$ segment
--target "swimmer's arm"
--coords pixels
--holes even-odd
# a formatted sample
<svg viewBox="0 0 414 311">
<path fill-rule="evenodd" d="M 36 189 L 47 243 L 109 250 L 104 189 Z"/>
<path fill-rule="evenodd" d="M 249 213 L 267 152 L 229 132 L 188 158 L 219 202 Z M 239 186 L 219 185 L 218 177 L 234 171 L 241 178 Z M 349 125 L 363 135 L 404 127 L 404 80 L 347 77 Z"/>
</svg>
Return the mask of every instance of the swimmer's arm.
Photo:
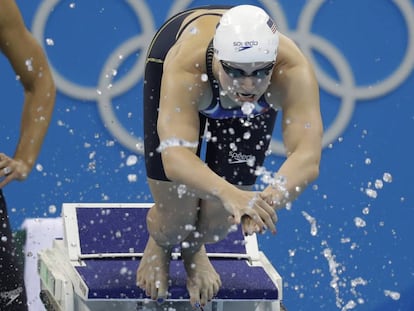
<svg viewBox="0 0 414 311">
<path fill-rule="evenodd" d="M 304 59 L 301 64 L 288 69 L 282 73 L 284 76 L 279 81 L 278 89 L 283 91 L 281 92 L 283 115 L 282 125 L 283 139 L 287 155 L 287 158 L 276 173 L 285 181 L 285 185 L 278 185 L 268 186 L 263 192 L 271 197 L 274 205 L 276 209 L 282 208 L 289 202 L 295 200 L 308 184 L 315 180 L 319 174 L 319 166 L 321 157 L 323 126 L 320 111 L 319 94 L 319 90 L 317 82 L 312 66 Z"/>
<path fill-rule="evenodd" d="M 216 174 L 195 154 L 197 150 L 196 144 L 199 140 L 200 126 L 199 119 L 198 104 L 202 93 L 208 85 L 208 82 L 202 82 L 199 71 L 193 64 L 196 62 L 191 61 L 189 65 L 182 64 L 172 59 L 177 59 L 176 55 L 182 52 L 179 47 L 174 49 L 168 54 L 164 67 L 164 72 L 161 89 L 160 103 L 160 107 L 157 126 L 161 144 L 172 145 L 167 143 L 178 139 L 192 146 L 170 146 L 163 149 L 161 154 L 165 173 L 169 179 L 184 184 L 201 192 L 201 194 L 217 196 L 221 193 L 226 192 L 230 192 L 235 187 Z"/>
<path fill-rule="evenodd" d="M 0 49 L 5 54 L 19 79 L 24 89 L 24 104 L 21 122 L 20 135 L 14 158 L 19 161 L 23 161 L 30 171 L 39 153 L 51 119 L 55 100 L 55 87 L 46 57 L 41 47 L 25 26 L 21 15 L 18 8 L 13 0 L 2 0 L 0 3 Z"/>
</svg>

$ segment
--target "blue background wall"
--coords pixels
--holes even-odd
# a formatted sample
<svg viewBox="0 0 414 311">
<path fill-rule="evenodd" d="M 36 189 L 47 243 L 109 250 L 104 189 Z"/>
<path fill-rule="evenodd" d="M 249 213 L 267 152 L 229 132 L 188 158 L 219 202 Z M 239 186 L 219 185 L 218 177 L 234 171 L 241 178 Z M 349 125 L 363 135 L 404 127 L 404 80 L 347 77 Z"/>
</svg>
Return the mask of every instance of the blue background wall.
<svg viewBox="0 0 414 311">
<path fill-rule="evenodd" d="M 412 160 L 414 124 L 414 73 L 414 1 L 359 0 L 303 1 L 282 0 L 278 2 L 269 1 L 226 1 L 230 4 L 252 3 L 262 5 L 274 16 L 282 32 L 292 36 L 314 62 L 321 88 L 321 106 L 326 130 L 320 178 L 288 209 L 280 212 L 277 236 L 264 235 L 259 238 L 261 247 L 284 279 L 285 303 L 289 310 L 358 310 L 365 311 L 414 310 L 414 252 L 412 238 L 414 233 L 413 168 Z M 139 152 L 142 133 L 141 99 L 143 58 L 148 42 L 158 26 L 170 15 L 184 8 L 207 4 L 220 4 L 222 1 L 129 1 L 113 0 L 61 1 L 17 0 L 27 25 L 44 46 L 53 68 L 59 89 L 53 121 L 36 166 L 26 183 L 15 183 L 4 188 L 13 226 L 17 229 L 25 217 L 57 217 L 63 202 L 151 202 L 145 178 L 143 159 Z M 6 60 L 0 57 L 2 104 L 0 131 L 0 149 L 12 154 L 17 140 L 22 98 L 21 88 Z M 280 154 L 280 133 L 278 129 L 274 135 L 273 154 L 266 160 L 266 168 L 276 170 L 283 160 Z"/>
</svg>

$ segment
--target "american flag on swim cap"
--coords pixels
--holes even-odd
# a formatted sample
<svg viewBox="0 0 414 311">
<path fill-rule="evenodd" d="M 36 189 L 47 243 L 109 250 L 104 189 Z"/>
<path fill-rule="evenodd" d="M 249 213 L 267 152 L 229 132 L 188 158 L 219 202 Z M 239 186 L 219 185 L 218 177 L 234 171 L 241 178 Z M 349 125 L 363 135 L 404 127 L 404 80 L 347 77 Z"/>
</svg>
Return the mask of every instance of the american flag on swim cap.
<svg viewBox="0 0 414 311">
<path fill-rule="evenodd" d="M 270 17 L 267 22 L 267 24 L 273 33 L 276 33 L 277 29 L 277 27 L 273 20 Z"/>
</svg>

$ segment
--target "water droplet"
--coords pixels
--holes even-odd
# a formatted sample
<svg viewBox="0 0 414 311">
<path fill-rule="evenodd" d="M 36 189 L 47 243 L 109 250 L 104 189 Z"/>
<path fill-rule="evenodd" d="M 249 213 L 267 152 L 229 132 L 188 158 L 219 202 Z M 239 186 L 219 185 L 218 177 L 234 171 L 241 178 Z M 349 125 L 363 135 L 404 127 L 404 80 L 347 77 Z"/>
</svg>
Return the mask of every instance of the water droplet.
<svg viewBox="0 0 414 311">
<path fill-rule="evenodd" d="M 375 199 L 377 196 L 377 192 L 376 190 L 367 188 L 366 190 L 365 188 L 365 193 L 367 196 Z"/>
<path fill-rule="evenodd" d="M 384 182 L 391 183 L 392 181 L 392 176 L 391 174 L 386 172 L 386 173 L 383 174 L 383 180 Z"/>
<path fill-rule="evenodd" d="M 358 227 L 364 227 L 366 226 L 366 222 L 363 219 L 359 217 L 355 217 L 354 220 L 355 226 Z"/>
<path fill-rule="evenodd" d="M 400 293 L 393 291 L 388 290 L 384 290 L 384 295 L 389 297 L 394 300 L 399 300 L 400 298 Z"/>
<path fill-rule="evenodd" d="M 33 59 L 27 59 L 25 62 L 25 64 L 27 68 L 28 71 L 33 71 L 32 60 Z"/>
<path fill-rule="evenodd" d="M 195 227 L 191 224 L 186 224 L 185 227 L 186 232 L 187 231 L 191 231 L 195 230 Z"/>
<path fill-rule="evenodd" d="M 232 143 L 229 144 L 230 149 L 233 151 L 237 151 L 237 145 L 236 144 L 232 142 Z"/>
<path fill-rule="evenodd" d="M 137 174 L 128 174 L 127 176 L 128 182 L 137 182 L 138 178 Z"/>
<path fill-rule="evenodd" d="M 49 46 L 53 46 L 54 44 L 54 43 L 53 39 L 49 38 L 46 38 L 46 44 Z"/>
<path fill-rule="evenodd" d="M 55 214 L 57 210 L 57 209 L 56 205 L 50 205 L 48 209 L 50 214 Z"/>
<path fill-rule="evenodd" d="M 376 180 L 374 185 L 376 189 L 382 189 L 383 187 L 383 181 L 379 179 Z"/>
<path fill-rule="evenodd" d="M 178 197 L 181 198 L 182 198 L 182 197 L 187 191 L 187 186 L 183 184 L 180 184 L 177 188 Z"/>
<path fill-rule="evenodd" d="M 254 110 L 255 106 L 253 103 L 249 102 L 244 102 L 242 105 L 241 109 L 243 113 L 243 114 L 248 116 L 251 115 L 252 111 Z"/>
<path fill-rule="evenodd" d="M 181 243 L 181 247 L 184 249 L 186 249 L 190 247 L 190 243 L 186 241 L 184 241 Z"/>
<path fill-rule="evenodd" d="M 191 27 L 193 28 L 189 28 L 191 29 L 189 30 L 191 34 L 197 34 L 198 32 L 198 28 L 196 27 Z"/>
<path fill-rule="evenodd" d="M 249 132 L 245 132 L 243 135 L 243 139 L 247 140 L 250 139 L 251 135 L 252 134 L 248 131 Z"/>
<path fill-rule="evenodd" d="M 357 305 L 355 301 L 351 300 L 349 301 L 348 301 L 346 305 L 340 310 L 343 311 L 354 309 Z"/>
<path fill-rule="evenodd" d="M 128 157 L 126 163 L 127 166 L 131 166 L 135 165 L 138 161 L 138 157 L 135 155 L 131 155 L 129 156 Z"/>
<path fill-rule="evenodd" d="M 312 236 L 316 236 L 318 232 L 316 221 L 316 219 L 307 213 L 308 212 L 302 211 L 302 214 L 305 218 L 310 224 L 311 226 L 310 233 Z"/>
</svg>

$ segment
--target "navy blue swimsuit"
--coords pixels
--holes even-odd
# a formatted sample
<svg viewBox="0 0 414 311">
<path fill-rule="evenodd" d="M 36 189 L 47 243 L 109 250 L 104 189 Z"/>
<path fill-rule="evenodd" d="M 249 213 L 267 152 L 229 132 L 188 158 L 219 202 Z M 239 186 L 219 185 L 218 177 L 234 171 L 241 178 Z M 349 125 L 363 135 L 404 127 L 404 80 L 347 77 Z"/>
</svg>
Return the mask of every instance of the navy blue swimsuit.
<svg viewBox="0 0 414 311">
<path fill-rule="evenodd" d="M 199 135 L 199 143 L 197 155 L 204 159 L 210 169 L 233 184 L 240 185 L 253 185 L 257 177 L 255 173 L 257 167 L 262 166 L 270 143 L 277 114 L 265 100 L 264 95 L 260 98 L 254 110 L 247 116 L 240 107 L 228 109 L 222 107 L 219 94 L 220 90 L 212 71 L 212 49 L 211 44 L 206 49 L 206 63 L 207 73 L 213 95 L 211 104 L 199 113 L 200 128 Z M 143 106 L 144 112 L 144 145 L 147 176 L 152 179 L 167 181 L 162 162 L 161 155 L 157 150 L 160 144 L 157 132 L 157 123 L 161 84 L 163 73 L 163 63 L 166 55 L 186 27 L 196 19 L 206 15 L 218 17 L 217 22 L 221 14 L 207 12 L 197 16 L 186 24 L 182 25 L 185 18 L 199 9 L 206 10 L 228 9 L 228 6 L 206 6 L 199 8 L 190 9 L 169 18 L 155 35 L 152 41 L 148 52 L 145 71 L 144 98 Z M 200 155 L 202 142 L 206 143 L 205 154 Z M 205 140 L 203 136 L 206 129 L 211 139 Z"/>
</svg>

